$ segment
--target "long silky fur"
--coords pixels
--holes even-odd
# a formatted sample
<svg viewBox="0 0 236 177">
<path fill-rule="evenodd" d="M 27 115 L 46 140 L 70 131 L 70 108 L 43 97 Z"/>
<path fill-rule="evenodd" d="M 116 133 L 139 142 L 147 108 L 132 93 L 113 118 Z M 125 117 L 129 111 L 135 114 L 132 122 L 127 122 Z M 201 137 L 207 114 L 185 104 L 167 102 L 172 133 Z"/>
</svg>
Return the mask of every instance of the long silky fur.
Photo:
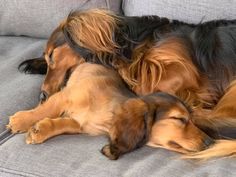
<svg viewBox="0 0 236 177">
<path fill-rule="evenodd" d="M 195 116 L 194 121 L 196 124 L 203 127 L 204 126 L 210 128 L 214 130 L 218 130 L 220 128 L 229 127 L 236 128 L 236 107 L 235 109 L 236 101 L 235 103 L 236 97 L 236 81 L 233 81 L 228 87 L 225 91 L 225 93 L 214 108 L 211 110 L 206 110 L 199 114 Z"/>
<path fill-rule="evenodd" d="M 184 159 L 195 159 L 205 161 L 209 159 L 223 157 L 236 157 L 236 140 L 217 140 L 211 147 L 205 150 L 198 152 L 186 155 L 183 156 Z"/>
<path fill-rule="evenodd" d="M 187 86 L 175 94 L 189 104 L 195 109 L 204 105 L 212 106 L 211 100 L 212 96 L 206 90 L 202 85 L 200 75 L 197 70 L 194 66 L 191 60 L 191 53 L 187 52 L 190 51 L 185 47 L 187 46 L 185 42 L 182 38 L 175 37 L 171 37 L 154 45 L 148 41 L 142 45 L 135 49 L 131 64 L 127 68 L 118 70 L 118 71 L 122 77 L 134 91 L 140 90 L 146 94 L 159 90 L 158 86 L 163 79 L 168 76 L 169 70 L 170 72 L 169 66 L 173 65 L 178 66 L 179 70 L 175 72 L 177 72 L 180 70 L 183 74 L 177 73 L 184 77 L 189 86 Z M 163 90 L 167 92 L 169 90 Z"/>
<path fill-rule="evenodd" d="M 111 12 L 106 10 L 92 9 L 93 10 L 81 11 L 77 11 L 70 13 L 63 27 L 65 31 L 69 34 L 71 38 L 76 44 L 80 46 L 88 49 L 92 52 L 102 56 L 105 53 L 113 54 L 118 47 L 118 45 L 114 41 L 114 32 L 118 27 L 119 19 L 116 15 Z M 71 41 L 66 41 L 69 42 Z"/>
<path fill-rule="evenodd" d="M 193 80 L 199 80 L 199 75 L 196 69 L 191 62 L 191 57 L 188 53 L 185 46 L 181 40 L 177 38 L 171 38 L 156 44 L 149 49 L 143 51 L 137 50 L 133 57 L 133 61 L 129 68 L 130 79 L 136 82 L 136 85 L 141 84 L 147 86 L 145 82 L 149 82 L 148 85 L 150 85 L 150 92 L 154 91 L 155 87 L 157 87 L 159 83 L 166 71 L 165 70 L 168 65 L 174 64 L 179 66 L 194 78 Z M 197 83 L 193 84 L 197 86 Z"/>
<path fill-rule="evenodd" d="M 95 59 L 93 57 L 87 58 L 87 61 L 104 64 L 112 66 L 112 63 L 119 55 L 121 59 L 124 59 L 130 61 L 131 59 L 133 49 L 147 38 L 153 38 L 153 33 L 156 28 L 163 26 L 170 23 L 168 19 L 155 16 L 131 17 L 126 17 L 114 14 L 113 12 L 101 9 L 91 9 L 93 10 L 81 11 L 76 11 L 71 13 L 68 17 L 63 27 L 64 35 L 67 36 L 67 43 L 73 48 L 78 51 L 81 51 L 86 49 L 90 51 L 93 55 L 97 55 Z"/>
</svg>

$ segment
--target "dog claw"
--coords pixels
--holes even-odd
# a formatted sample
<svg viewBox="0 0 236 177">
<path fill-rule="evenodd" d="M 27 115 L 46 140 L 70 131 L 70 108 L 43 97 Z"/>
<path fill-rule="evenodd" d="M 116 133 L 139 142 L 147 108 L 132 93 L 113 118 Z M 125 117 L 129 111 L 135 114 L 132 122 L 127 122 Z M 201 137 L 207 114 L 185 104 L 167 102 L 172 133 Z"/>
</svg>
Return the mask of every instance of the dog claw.
<svg viewBox="0 0 236 177">
<path fill-rule="evenodd" d="M 36 134 L 40 131 L 34 126 L 33 128 L 32 126 L 32 132 Z"/>
<path fill-rule="evenodd" d="M 110 145 L 106 145 L 101 149 L 101 153 L 107 157 L 111 160 L 116 160 L 120 157 L 118 155 L 112 154 L 110 147 Z"/>
<path fill-rule="evenodd" d="M 9 123 L 7 126 L 6 124 L 6 129 L 11 129 L 11 125 Z"/>
</svg>

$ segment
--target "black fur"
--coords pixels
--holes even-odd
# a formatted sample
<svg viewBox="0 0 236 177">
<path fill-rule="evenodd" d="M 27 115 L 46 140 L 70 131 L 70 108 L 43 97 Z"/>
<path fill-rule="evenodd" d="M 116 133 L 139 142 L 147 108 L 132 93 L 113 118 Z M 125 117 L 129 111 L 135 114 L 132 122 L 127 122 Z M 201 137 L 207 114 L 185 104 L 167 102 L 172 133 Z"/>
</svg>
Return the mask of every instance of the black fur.
<svg viewBox="0 0 236 177">
<path fill-rule="evenodd" d="M 96 55 L 97 54 L 91 52 L 90 50 L 80 46 L 71 38 L 70 32 L 65 25 L 63 31 L 65 38 L 66 41 L 70 46 L 76 52 L 85 58 L 87 62 L 98 63 L 100 63 L 107 66 L 112 66 L 112 62 L 113 64 L 117 58 L 118 57 L 125 60 L 130 62 L 131 61 L 132 53 L 133 50 L 136 46 L 141 44 L 144 40 L 149 39 L 153 39 L 153 35 L 154 31 L 160 27 L 167 25 L 171 23 L 167 18 L 161 18 L 157 16 L 129 17 L 122 16 L 118 17 L 121 21 L 118 25 L 118 29 L 114 32 L 114 39 L 119 48 L 117 48 L 116 52 L 112 54 L 108 54 L 104 56 L 103 60 L 99 59 Z"/>
<path fill-rule="evenodd" d="M 44 58 L 44 53 L 43 56 L 39 58 L 35 58 L 26 60 L 21 63 L 20 64 L 18 67 L 19 71 L 29 74 L 42 74 L 42 75 L 46 74 L 47 70 L 47 64 Z M 47 46 L 50 46 L 54 49 L 66 43 L 65 42 L 65 37 L 60 26 L 59 25 L 53 32 L 48 41 Z M 53 50 L 51 53 L 52 54 Z"/>
<path fill-rule="evenodd" d="M 226 21 L 228 20 L 219 20 L 217 21 L 212 21 L 201 24 L 196 27 L 189 35 L 192 45 L 192 50 L 194 54 L 193 61 L 199 70 L 206 75 L 207 75 L 213 87 L 219 96 L 220 97 L 224 92 L 226 88 L 236 75 L 236 20 Z"/>
<path fill-rule="evenodd" d="M 217 100 L 221 97 L 229 83 L 233 80 L 236 75 L 236 20 L 217 20 L 196 24 L 189 24 L 175 20 L 171 21 L 165 18 L 161 18 L 157 16 L 146 16 L 142 17 L 120 17 L 121 22 L 117 31 L 114 31 L 114 40 L 120 47 L 114 55 L 107 58 L 103 58 L 103 62 L 96 57 L 87 58 L 87 61 L 92 62 L 101 63 L 105 65 L 113 66 L 117 59 L 122 59 L 131 63 L 133 51 L 137 46 L 148 40 L 153 45 L 159 46 L 157 45 L 170 37 L 175 37 L 179 38 L 186 43 L 186 47 L 188 50 L 190 56 L 192 56 L 192 60 L 199 70 L 200 73 L 206 75 L 210 81 L 211 85 L 215 89 Z M 67 40 L 67 42 L 71 42 Z"/>
<path fill-rule="evenodd" d="M 145 40 L 149 38 L 152 38 L 154 30 L 162 26 L 169 24 L 171 22 L 166 18 L 161 18 L 157 16 L 144 16 L 142 17 L 122 17 L 121 19 L 123 20 L 119 26 L 119 27 L 115 33 L 115 40 L 117 44 L 118 44 L 120 48 L 117 53 L 118 55 L 123 57 L 128 60 L 130 60 L 132 56 L 132 52 L 134 48 Z"/>
<path fill-rule="evenodd" d="M 75 50 L 78 54 L 86 60 L 86 59 L 94 57 L 93 56 L 92 50 L 91 52 L 90 50 L 80 46 L 76 44 L 75 40 L 74 42 L 70 35 L 66 27 L 64 27 L 63 30 L 63 32 L 65 39 L 70 47 Z"/>
<path fill-rule="evenodd" d="M 46 74 L 47 70 L 47 64 L 45 60 L 43 59 L 45 58 L 33 58 L 35 59 L 31 59 L 23 61 L 18 67 L 19 71 L 23 72 L 27 74 L 42 74 L 42 75 Z"/>
</svg>

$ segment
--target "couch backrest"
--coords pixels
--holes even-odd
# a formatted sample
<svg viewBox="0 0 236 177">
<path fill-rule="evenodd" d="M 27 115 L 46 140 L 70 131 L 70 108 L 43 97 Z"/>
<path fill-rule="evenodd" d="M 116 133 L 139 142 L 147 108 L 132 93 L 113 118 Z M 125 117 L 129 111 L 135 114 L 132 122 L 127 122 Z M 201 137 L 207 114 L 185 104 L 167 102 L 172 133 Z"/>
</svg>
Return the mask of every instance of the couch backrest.
<svg viewBox="0 0 236 177">
<path fill-rule="evenodd" d="M 59 23 L 63 19 L 73 10 L 82 9 L 95 8 L 97 7 L 109 9 L 119 13 L 121 5 L 121 0 L 0 0 L 0 35 L 23 35 L 41 38 L 47 38 Z"/>
<path fill-rule="evenodd" d="M 123 0 L 123 8 L 124 14 L 129 16 L 152 15 L 157 15 L 163 17 L 167 17 L 171 19 L 176 19 L 188 22 L 194 23 L 198 23 L 202 21 L 206 21 L 216 19 L 236 19 L 236 0 Z"/>
</svg>

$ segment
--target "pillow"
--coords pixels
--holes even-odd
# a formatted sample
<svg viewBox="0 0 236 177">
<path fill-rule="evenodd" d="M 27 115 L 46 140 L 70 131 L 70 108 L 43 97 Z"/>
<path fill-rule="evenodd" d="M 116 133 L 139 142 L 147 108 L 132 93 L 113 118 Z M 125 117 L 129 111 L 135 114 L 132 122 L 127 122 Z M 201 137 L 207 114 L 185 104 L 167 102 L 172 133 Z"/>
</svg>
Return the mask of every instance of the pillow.
<svg viewBox="0 0 236 177">
<path fill-rule="evenodd" d="M 47 38 L 51 33 L 58 25 L 60 21 L 66 17 L 72 10 L 84 9 L 95 8 L 104 8 L 112 10 L 119 14 L 120 8 L 121 0 L 0 0 L 0 35 L 22 35 L 41 38 Z"/>
<path fill-rule="evenodd" d="M 166 17 L 171 19 L 175 19 L 191 23 L 198 23 L 203 21 L 207 21 L 215 19 L 236 19 L 236 0 L 125 0 L 123 3 L 124 14 L 128 16 L 147 15 L 157 15 L 162 17 Z"/>
</svg>

